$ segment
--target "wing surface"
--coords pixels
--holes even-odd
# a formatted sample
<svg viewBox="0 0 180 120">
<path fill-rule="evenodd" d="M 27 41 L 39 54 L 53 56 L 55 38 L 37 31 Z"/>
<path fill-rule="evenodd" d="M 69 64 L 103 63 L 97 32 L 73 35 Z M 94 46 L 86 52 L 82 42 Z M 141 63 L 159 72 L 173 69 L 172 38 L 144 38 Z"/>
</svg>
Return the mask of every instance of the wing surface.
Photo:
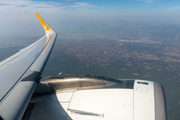
<svg viewBox="0 0 180 120">
<path fill-rule="evenodd" d="M 6 119 L 10 120 L 21 119 L 22 116 L 25 110 L 39 79 L 44 68 L 49 57 L 55 42 L 56 38 L 56 32 L 40 17 L 38 13 L 36 13 L 36 15 L 43 27 L 45 31 L 45 35 L 41 38 L 32 44 L 25 48 L 21 50 L 17 53 L 8 58 L 1 62 L 0 63 L 0 115 L 2 119 Z"/>
</svg>

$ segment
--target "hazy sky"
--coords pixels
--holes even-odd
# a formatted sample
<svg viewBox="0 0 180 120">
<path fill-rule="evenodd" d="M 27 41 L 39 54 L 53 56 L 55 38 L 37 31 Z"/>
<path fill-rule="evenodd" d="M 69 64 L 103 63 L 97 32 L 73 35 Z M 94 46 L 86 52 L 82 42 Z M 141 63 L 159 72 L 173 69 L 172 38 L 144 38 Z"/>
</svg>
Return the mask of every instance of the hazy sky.
<svg viewBox="0 0 180 120">
<path fill-rule="evenodd" d="M 178 0 L 0 0 L 0 15 L 5 15 L 3 14 L 9 15 L 13 15 L 22 13 L 25 14 L 31 14 L 35 12 L 50 14 L 74 14 L 72 13 L 81 14 L 98 14 L 102 15 L 104 14 L 109 15 L 114 14 L 119 15 L 123 14 L 132 15 L 152 14 L 156 15 L 163 14 L 169 15 L 173 14 L 175 15 L 179 14 L 180 10 L 180 1 Z"/>
<path fill-rule="evenodd" d="M 32 30 L 36 31 L 36 29 L 41 29 L 36 17 L 34 13 L 37 12 L 47 20 L 50 25 L 57 29 L 62 26 L 65 30 L 65 26 L 70 26 L 74 24 L 80 24 L 86 21 L 106 21 L 110 22 L 114 20 L 124 20 L 145 22 L 147 21 L 162 22 L 176 24 L 180 24 L 180 0 L 0 0 L 0 24 L 1 28 L 0 31 L 1 35 L 10 32 L 14 32 L 18 33 L 23 30 L 23 34 L 27 32 Z"/>
</svg>

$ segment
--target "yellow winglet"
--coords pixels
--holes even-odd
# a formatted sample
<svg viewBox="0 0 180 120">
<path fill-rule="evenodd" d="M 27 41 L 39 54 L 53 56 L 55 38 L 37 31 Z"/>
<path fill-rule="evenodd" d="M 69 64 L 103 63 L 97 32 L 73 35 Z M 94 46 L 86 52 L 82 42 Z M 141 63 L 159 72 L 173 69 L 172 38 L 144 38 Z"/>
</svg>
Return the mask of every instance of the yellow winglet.
<svg viewBox="0 0 180 120">
<path fill-rule="evenodd" d="M 49 31 L 53 29 L 42 19 L 38 13 L 35 13 L 38 19 L 43 27 L 45 31 Z"/>
</svg>

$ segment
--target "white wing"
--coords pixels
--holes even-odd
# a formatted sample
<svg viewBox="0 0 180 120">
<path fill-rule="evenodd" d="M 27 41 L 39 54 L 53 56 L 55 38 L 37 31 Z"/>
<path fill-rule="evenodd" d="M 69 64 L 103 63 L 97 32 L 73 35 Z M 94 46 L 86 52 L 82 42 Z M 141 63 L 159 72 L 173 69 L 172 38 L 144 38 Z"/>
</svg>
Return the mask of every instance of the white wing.
<svg viewBox="0 0 180 120">
<path fill-rule="evenodd" d="M 32 95 L 43 70 L 49 57 L 55 42 L 56 38 L 56 32 L 40 17 L 38 13 L 36 13 L 36 17 L 37 16 L 45 31 L 45 35 L 34 43 L 27 47 L 21 50 L 17 53 L 1 62 L 0 65 L 0 115 L 2 119 L 6 119 L 10 120 L 21 119 L 22 116 L 27 106 Z"/>
</svg>

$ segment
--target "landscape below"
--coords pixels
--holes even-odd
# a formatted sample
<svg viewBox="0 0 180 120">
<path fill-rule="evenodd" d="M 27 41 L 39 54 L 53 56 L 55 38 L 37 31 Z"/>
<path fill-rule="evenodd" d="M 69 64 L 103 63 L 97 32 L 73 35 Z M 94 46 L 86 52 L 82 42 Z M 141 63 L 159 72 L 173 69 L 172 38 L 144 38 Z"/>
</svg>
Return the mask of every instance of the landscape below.
<svg viewBox="0 0 180 120">
<path fill-rule="evenodd" d="M 79 75 L 86 74 L 95 75 L 106 76 L 118 79 L 141 79 L 153 81 L 161 83 L 164 87 L 166 96 L 167 109 L 168 115 L 168 120 L 175 120 L 180 119 L 180 78 L 180 36 L 180 27 L 168 26 L 164 27 L 160 26 L 161 27 L 138 27 L 130 29 L 126 31 L 120 31 L 118 27 L 111 29 L 112 33 L 108 33 L 96 34 L 93 33 L 89 34 L 61 34 L 58 35 L 57 41 L 42 76 L 58 76 L 59 74 L 64 75 Z M 0 55 L 0 61 L 17 52 L 24 47 L 35 41 L 39 36 L 32 38 L 27 38 L 23 43 L 24 37 L 23 37 L 15 42 L 20 44 L 7 44 L 7 42 L 5 47 L 0 46 Z"/>
</svg>

